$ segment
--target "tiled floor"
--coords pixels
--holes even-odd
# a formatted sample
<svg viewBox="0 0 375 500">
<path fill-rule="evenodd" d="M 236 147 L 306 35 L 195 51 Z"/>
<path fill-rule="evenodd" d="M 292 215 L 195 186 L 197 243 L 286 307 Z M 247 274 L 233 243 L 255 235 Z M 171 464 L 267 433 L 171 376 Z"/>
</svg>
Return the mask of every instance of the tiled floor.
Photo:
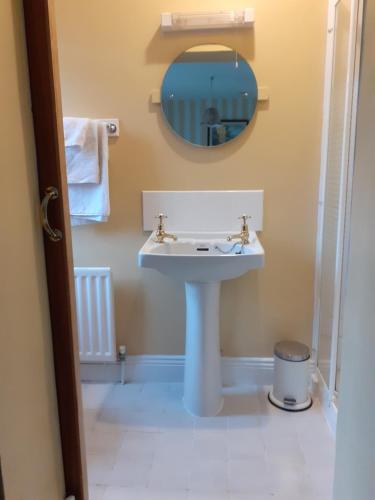
<svg viewBox="0 0 375 500">
<path fill-rule="evenodd" d="M 234 387 L 225 389 L 225 402 L 223 412 L 216 418 L 194 418 L 185 412 L 181 404 L 182 384 L 148 384 L 115 385 L 111 384 L 83 384 L 88 471 L 90 488 L 90 500 L 327 500 L 331 500 L 334 457 L 334 443 L 317 401 L 309 411 L 293 414 L 281 411 L 269 404 L 266 397 L 267 387 Z"/>
</svg>

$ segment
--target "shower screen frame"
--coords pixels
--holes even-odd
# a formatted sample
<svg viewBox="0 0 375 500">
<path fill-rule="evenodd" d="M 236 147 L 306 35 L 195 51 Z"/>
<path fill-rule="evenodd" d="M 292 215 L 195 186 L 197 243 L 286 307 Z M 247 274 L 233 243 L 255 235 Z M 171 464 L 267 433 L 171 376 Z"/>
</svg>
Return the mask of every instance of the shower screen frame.
<svg viewBox="0 0 375 500">
<path fill-rule="evenodd" d="M 338 345 L 341 334 L 343 303 L 345 296 L 350 229 L 350 216 L 354 158 L 357 105 L 362 31 L 363 6 L 363 0 L 330 0 L 328 16 L 323 117 L 321 154 L 321 165 L 318 210 L 315 277 L 314 320 L 313 325 L 313 346 L 314 358 L 323 387 L 323 399 L 327 402 L 328 412 L 332 417 L 332 426 L 336 425 L 337 405 L 337 375 Z M 348 41 L 346 60 L 346 69 L 344 99 L 344 116 L 341 141 L 342 139 L 341 159 L 338 188 L 339 192 L 335 257 L 333 265 L 334 269 L 332 305 L 332 318 L 330 330 L 330 342 L 329 365 L 324 378 L 319 353 L 319 345 L 322 341 L 320 323 L 322 308 L 322 285 L 325 218 L 328 201 L 326 195 L 329 160 L 331 113 L 335 65 L 336 37 L 338 28 L 339 16 L 339 9 L 349 5 L 350 13 Z"/>
</svg>

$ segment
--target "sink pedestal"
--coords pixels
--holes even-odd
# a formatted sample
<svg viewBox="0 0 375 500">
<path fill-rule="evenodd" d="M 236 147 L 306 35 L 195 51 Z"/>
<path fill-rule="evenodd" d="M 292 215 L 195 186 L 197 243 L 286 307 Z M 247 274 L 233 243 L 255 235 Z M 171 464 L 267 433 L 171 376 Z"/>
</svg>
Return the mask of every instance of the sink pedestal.
<svg viewBox="0 0 375 500">
<path fill-rule="evenodd" d="M 168 240 L 158 243 L 155 231 L 139 251 L 138 260 L 140 266 L 154 269 L 178 281 L 185 283 L 186 301 L 186 340 L 185 363 L 184 404 L 187 411 L 198 416 L 216 416 L 223 406 L 219 333 L 219 317 L 220 287 L 221 281 L 237 278 L 251 270 L 264 267 L 264 251 L 254 231 L 249 231 L 249 244 L 241 246 L 241 251 L 226 239 L 232 231 L 229 226 L 227 231 L 219 232 L 176 232 L 176 240 Z"/>
<path fill-rule="evenodd" d="M 186 306 L 186 341 L 184 387 L 184 404 L 187 411 L 196 416 L 214 416 L 219 413 L 223 406 L 221 371 L 221 357 L 220 352 L 219 329 L 220 282 L 205 283 L 197 282 L 185 282 Z"/>
</svg>

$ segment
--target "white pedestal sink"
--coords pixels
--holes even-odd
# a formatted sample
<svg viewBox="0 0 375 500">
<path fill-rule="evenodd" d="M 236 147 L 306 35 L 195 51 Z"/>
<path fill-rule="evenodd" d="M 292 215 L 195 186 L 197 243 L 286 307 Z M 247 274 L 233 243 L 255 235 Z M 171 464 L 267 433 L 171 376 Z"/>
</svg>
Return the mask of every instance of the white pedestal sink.
<svg viewBox="0 0 375 500">
<path fill-rule="evenodd" d="M 162 243 L 156 243 L 154 232 L 139 251 L 138 262 L 140 267 L 153 268 L 166 275 L 185 282 L 186 308 L 186 342 L 184 392 L 184 403 L 186 410 L 197 416 L 213 416 L 218 414 L 222 407 L 222 392 L 219 330 L 220 281 L 238 277 L 249 270 L 264 267 L 264 251 L 255 232 L 250 231 L 249 244 L 241 246 L 241 243 L 229 242 L 225 239 L 229 233 L 176 233 L 177 241 L 167 240 Z"/>
</svg>

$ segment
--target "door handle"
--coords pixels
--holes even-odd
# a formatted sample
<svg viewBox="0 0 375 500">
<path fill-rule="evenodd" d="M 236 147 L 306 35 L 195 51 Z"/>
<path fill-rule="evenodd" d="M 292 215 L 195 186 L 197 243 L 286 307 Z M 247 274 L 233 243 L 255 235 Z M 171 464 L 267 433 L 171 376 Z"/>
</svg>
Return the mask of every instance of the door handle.
<svg viewBox="0 0 375 500">
<path fill-rule="evenodd" d="M 48 218 L 48 207 L 50 200 L 56 200 L 59 195 L 58 191 L 55 187 L 51 186 L 46 188 L 44 197 L 41 203 L 41 222 L 43 228 L 47 234 L 49 239 L 53 242 L 57 242 L 63 239 L 63 235 L 59 229 L 53 228 L 50 226 Z"/>
</svg>

